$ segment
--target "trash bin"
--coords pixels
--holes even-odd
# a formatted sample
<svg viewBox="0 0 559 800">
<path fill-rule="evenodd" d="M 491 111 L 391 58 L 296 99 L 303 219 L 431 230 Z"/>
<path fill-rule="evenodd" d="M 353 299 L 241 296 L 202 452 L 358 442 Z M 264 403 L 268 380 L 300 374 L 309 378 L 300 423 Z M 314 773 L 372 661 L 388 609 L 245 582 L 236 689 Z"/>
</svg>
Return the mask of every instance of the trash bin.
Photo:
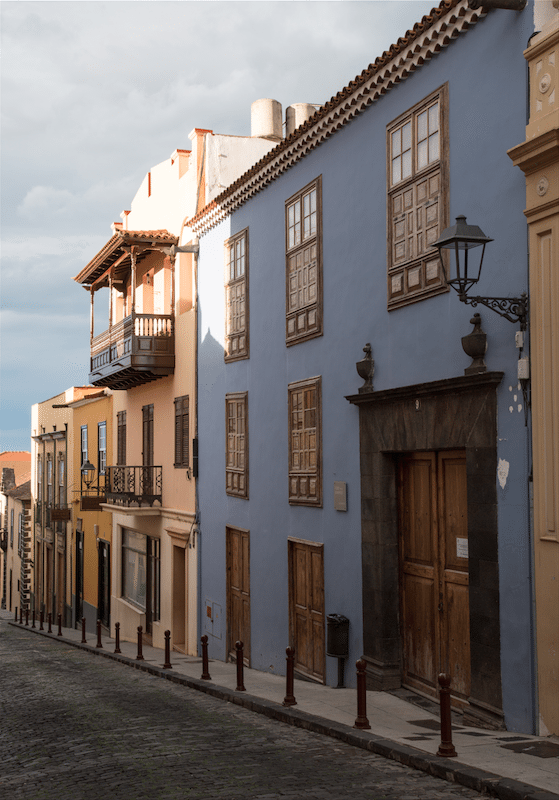
<svg viewBox="0 0 559 800">
<path fill-rule="evenodd" d="M 335 614 L 327 615 L 327 655 L 340 658 L 347 658 L 349 654 L 349 619 L 343 615 Z"/>
</svg>

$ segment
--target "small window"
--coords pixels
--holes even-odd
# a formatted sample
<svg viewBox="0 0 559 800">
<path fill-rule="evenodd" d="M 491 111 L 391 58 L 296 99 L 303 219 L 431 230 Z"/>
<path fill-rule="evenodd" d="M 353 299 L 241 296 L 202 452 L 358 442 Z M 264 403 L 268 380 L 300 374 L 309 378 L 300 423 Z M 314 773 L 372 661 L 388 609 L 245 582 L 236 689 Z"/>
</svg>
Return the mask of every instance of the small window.
<svg viewBox="0 0 559 800">
<path fill-rule="evenodd" d="M 233 496 L 248 499 L 248 392 L 226 395 L 226 494 Z"/>
<path fill-rule="evenodd" d="M 10 511 L 10 547 L 13 548 L 14 534 L 14 511 L 13 507 Z"/>
<path fill-rule="evenodd" d="M 321 224 L 322 213 L 321 202 L 321 176 L 287 201 L 285 205 L 286 223 L 286 344 L 290 346 L 322 334 L 322 279 Z"/>
<path fill-rule="evenodd" d="M 65 493 L 65 460 L 61 455 L 58 462 L 58 502 L 61 507 L 65 504 L 66 500 Z"/>
<path fill-rule="evenodd" d="M 52 508 L 53 502 L 53 463 L 50 457 L 47 460 L 47 505 Z"/>
<path fill-rule="evenodd" d="M 88 461 L 88 430 L 87 425 L 83 425 L 85 426 L 81 426 L 81 467 Z"/>
<path fill-rule="evenodd" d="M 226 278 L 225 282 L 226 302 L 226 327 L 225 360 L 230 361 L 249 358 L 248 297 L 248 229 L 247 228 L 225 242 Z"/>
<path fill-rule="evenodd" d="M 98 422 L 98 475 L 104 475 L 106 471 L 106 421 Z"/>
<path fill-rule="evenodd" d="M 40 504 L 43 499 L 43 462 L 41 458 L 39 458 L 37 464 L 37 499 Z"/>
<path fill-rule="evenodd" d="M 288 388 L 289 430 L 289 504 L 308 505 L 320 507 L 322 503 L 321 460 L 321 377 L 290 384 Z"/>
<path fill-rule="evenodd" d="M 174 399 L 175 411 L 175 455 L 174 466 L 188 468 L 189 464 L 189 396 L 183 396 Z"/>
<path fill-rule="evenodd" d="M 448 145 L 447 124 L 447 86 L 434 93 L 389 125 L 387 130 L 388 172 L 388 310 L 447 290 L 437 251 L 432 246 L 446 225 L 448 218 L 448 172 L 446 164 L 446 153 Z"/>
<path fill-rule="evenodd" d="M 121 411 L 117 413 L 117 465 L 126 465 L 126 411 Z"/>
</svg>

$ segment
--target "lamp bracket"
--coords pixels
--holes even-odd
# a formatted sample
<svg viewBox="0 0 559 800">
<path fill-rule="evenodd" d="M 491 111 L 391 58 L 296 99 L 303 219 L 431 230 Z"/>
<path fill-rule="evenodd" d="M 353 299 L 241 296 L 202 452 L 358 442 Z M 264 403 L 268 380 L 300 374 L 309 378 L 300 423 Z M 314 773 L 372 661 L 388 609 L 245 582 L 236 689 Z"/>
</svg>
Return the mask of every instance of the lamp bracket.
<svg viewBox="0 0 559 800">
<path fill-rule="evenodd" d="M 527 326 L 528 306 L 528 296 L 524 291 L 520 298 L 496 297 L 482 297 L 480 296 L 470 297 L 463 293 L 459 293 L 459 299 L 463 302 L 471 305 L 475 307 L 480 304 L 486 306 L 511 322 L 515 323 L 520 321 L 521 330 L 526 330 Z"/>
</svg>

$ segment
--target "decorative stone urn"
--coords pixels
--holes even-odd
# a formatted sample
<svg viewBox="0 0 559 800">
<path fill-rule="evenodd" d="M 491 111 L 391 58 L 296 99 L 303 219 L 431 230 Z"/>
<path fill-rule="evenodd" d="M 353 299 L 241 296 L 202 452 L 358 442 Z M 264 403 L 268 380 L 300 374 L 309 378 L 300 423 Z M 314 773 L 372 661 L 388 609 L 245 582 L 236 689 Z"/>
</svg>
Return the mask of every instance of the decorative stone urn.
<svg viewBox="0 0 559 800">
<path fill-rule="evenodd" d="M 371 344 L 367 343 L 363 349 L 365 356 L 362 360 L 356 362 L 356 368 L 359 375 L 365 381 L 362 387 L 359 388 L 359 393 L 369 392 L 373 391 L 373 386 L 372 381 L 374 373 L 374 361 L 372 358 L 372 351 Z"/>
<path fill-rule="evenodd" d="M 461 339 L 463 351 L 473 359 L 471 365 L 464 370 L 465 375 L 470 375 L 485 372 L 487 368 L 483 358 L 487 349 L 487 335 L 481 330 L 481 317 L 479 313 L 475 313 L 469 322 L 474 325 L 474 330 Z"/>
</svg>

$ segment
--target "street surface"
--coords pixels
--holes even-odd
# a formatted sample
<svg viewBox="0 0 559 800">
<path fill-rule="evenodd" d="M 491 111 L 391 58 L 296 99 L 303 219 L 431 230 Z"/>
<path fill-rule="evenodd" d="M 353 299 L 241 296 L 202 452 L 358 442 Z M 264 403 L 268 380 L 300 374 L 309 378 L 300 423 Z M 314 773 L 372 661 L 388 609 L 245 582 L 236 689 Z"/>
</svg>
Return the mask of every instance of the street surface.
<svg viewBox="0 0 559 800">
<path fill-rule="evenodd" d="M 476 792 L 437 779 L 336 740 L 278 722 L 188 688 L 12 626 L 0 620 L 0 800 L 287 800 L 452 800 L 481 797 Z"/>
</svg>

